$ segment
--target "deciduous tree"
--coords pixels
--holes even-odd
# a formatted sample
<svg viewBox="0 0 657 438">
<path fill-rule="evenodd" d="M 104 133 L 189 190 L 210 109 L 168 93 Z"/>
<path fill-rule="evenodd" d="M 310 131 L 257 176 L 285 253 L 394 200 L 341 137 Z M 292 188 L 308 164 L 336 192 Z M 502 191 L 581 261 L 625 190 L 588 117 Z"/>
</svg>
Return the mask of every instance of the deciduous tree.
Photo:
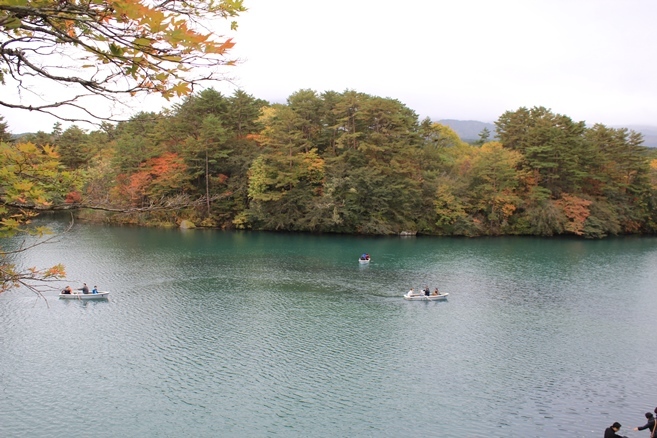
<svg viewBox="0 0 657 438">
<path fill-rule="evenodd" d="M 101 96 L 111 100 L 118 96 L 156 93 L 167 99 L 189 94 L 200 81 L 224 79 L 223 67 L 235 63 L 227 56 L 234 44 L 230 37 L 216 35 L 218 27 L 217 19 L 231 20 L 230 29 L 236 29 L 236 22 L 232 20 L 245 10 L 241 0 L 201 0 L 152 2 L 144 0 L 102 0 L 94 1 L 72 0 L 0 0 L 0 83 L 22 92 L 16 94 L 0 93 L 0 105 L 52 114 L 66 120 L 84 120 L 107 116 L 84 101 L 91 96 Z M 58 86 L 67 91 L 63 93 L 56 91 Z M 52 84 L 44 86 L 43 80 Z M 37 99 L 27 99 L 36 94 Z"/>
<path fill-rule="evenodd" d="M 50 146 L 40 147 L 30 143 L 9 144 L 0 142 L 0 237 L 8 237 L 20 234 L 33 234 L 41 237 L 49 231 L 41 227 L 31 227 L 31 222 L 39 210 L 50 208 L 53 202 L 63 203 L 67 193 L 79 189 L 82 183 L 74 173 L 62 170 L 55 148 Z M 65 273 L 63 266 L 59 264 L 49 268 L 22 268 L 16 265 L 13 256 L 26 248 L 17 248 L 12 250 L 0 249 L 0 292 L 22 284 L 38 293 L 44 281 L 54 280 L 63 277 Z"/>
</svg>

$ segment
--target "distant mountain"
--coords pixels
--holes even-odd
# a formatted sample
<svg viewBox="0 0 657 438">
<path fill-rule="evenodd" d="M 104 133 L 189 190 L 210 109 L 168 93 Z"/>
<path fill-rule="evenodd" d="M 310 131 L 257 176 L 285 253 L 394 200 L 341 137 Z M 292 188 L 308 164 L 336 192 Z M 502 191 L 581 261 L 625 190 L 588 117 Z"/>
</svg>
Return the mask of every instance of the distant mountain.
<svg viewBox="0 0 657 438">
<path fill-rule="evenodd" d="M 479 135 L 486 127 L 490 133 L 489 139 L 493 140 L 496 135 L 495 126 L 493 123 L 489 123 L 471 120 L 465 120 L 442 119 L 435 122 L 437 123 L 448 126 L 457 133 L 462 140 L 469 143 L 479 140 Z"/>
<path fill-rule="evenodd" d="M 641 125 L 630 125 L 626 126 L 616 126 L 613 128 L 620 128 L 624 127 L 631 130 L 638 132 L 642 134 L 644 138 L 644 145 L 653 148 L 657 148 L 657 126 Z"/>
<path fill-rule="evenodd" d="M 490 132 L 490 139 L 492 140 L 496 137 L 495 125 L 491 123 L 469 120 L 442 119 L 435 122 L 448 126 L 456 132 L 463 141 L 470 143 L 477 141 L 482 130 L 486 127 Z M 657 148 L 657 126 L 641 125 L 628 125 L 626 126 L 611 126 L 614 128 L 626 128 L 641 133 L 644 138 L 644 145 L 648 147 Z"/>
</svg>

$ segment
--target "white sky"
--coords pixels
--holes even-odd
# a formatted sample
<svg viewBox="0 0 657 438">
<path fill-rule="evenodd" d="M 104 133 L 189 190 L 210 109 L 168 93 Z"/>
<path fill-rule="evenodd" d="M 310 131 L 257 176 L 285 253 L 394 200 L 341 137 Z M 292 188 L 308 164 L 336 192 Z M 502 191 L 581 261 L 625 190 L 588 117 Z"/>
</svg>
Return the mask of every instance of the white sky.
<svg viewBox="0 0 657 438">
<path fill-rule="evenodd" d="M 440 0 L 244 0 L 249 11 L 239 18 L 233 54 L 244 62 L 228 72 L 247 93 L 272 102 L 284 102 L 289 95 L 301 89 L 344 91 L 348 89 L 399 100 L 424 118 L 495 121 L 503 112 L 521 107 L 544 106 L 579 121 L 612 125 L 657 125 L 657 0 Z M 13 133 L 41 130 L 50 131 L 54 120 L 43 121 L 32 114 L 12 113 L 0 108 Z M 158 103 L 152 110 L 160 110 L 164 104 Z M 145 108 L 140 102 L 137 111 Z"/>
</svg>

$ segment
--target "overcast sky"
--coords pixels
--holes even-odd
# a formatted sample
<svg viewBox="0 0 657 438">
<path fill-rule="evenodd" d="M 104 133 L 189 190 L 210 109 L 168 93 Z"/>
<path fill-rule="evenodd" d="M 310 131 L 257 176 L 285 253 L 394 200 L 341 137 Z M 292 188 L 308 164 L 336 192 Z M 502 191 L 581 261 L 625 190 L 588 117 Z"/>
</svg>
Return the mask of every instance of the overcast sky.
<svg viewBox="0 0 657 438">
<path fill-rule="evenodd" d="M 612 125 L 657 125 L 657 0 L 396 0 L 244 0 L 249 10 L 240 18 L 234 53 L 244 62 L 230 71 L 239 86 L 248 93 L 272 102 L 284 102 L 291 93 L 303 89 L 343 91 L 347 89 L 399 100 L 423 118 L 495 121 L 503 112 L 521 107 L 544 106 L 579 121 Z M 19 114 L 10 114 L 0 108 L 13 133 L 36 129 Z M 50 120 L 41 125 L 36 128 L 49 131 L 54 121 Z"/>
</svg>

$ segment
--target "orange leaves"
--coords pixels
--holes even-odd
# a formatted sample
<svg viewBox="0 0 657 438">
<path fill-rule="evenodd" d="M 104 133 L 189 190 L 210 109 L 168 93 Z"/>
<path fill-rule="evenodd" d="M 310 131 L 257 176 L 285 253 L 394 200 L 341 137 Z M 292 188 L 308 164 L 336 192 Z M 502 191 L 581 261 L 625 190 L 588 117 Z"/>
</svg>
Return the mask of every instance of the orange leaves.
<svg viewBox="0 0 657 438">
<path fill-rule="evenodd" d="M 517 207 L 517 206 L 513 204 L 512 204 L 507 203 L 503 204 L 501 209 L 503 217 L 505 218 L 509 218 L 516 211 Z"/>
<path fill-rule="evenodd" d="M 186 174 L 187 166 L 182 159 L 175 153 L 165 153 L 162 155 L 151 159 L 141 164 L 139 170 L 128 177 L 124 175 L 117 179 L 119 182 L 119 188 L 112 195 L 116 197 L 123 197 L 127 196 L 132 206 L 139 206 L 144 199 L 155 196 L 155 197 L 164 196 L 185 189 L 187 178 Z"/>
<path fill-rule="evenodd" d="M 61 264 L 59 264 L 41 271 L 41 276 L 45 279 L 55 279 L 64 278 L 66 275 L 65 267 Z"/>
<path fill-rule="evenodd" d="M 590 213 L 589 205 L 593 202 L 576 196 L 565 193 L 563 193 L 561 199 L 554 201 L 556 205 L 561 208 L 568 220 L 565 226 L 566 231 L 572 232 L 573 234 L 582 235 L 584 228 L 584 224 Z"/>
<path fill-rule="evenodd" d="M 142 171 L 135 173 L 130 176 L 128 184 L 124 187 L 125 191 L 133 205 L 139 205 L 140 201 L 144 196 L 146 187 L 150 184 L 151 180 L 151 176 L 149 172 L 145 171 Z"/>
<path fill-rule="evenodd" d="M 230 38 L 222 43 L 218 44 L 207 45 L 205 48 L 205 53 L 210 53 L 222 55 L 234 47 L 235 43 Z"/>
<path fill-rule="evenodd" d="M 250 133 L 245 136 L 245 137 L 247 140 L 251 140 L 255 141 L 260 144 L 262 144 L 264 140 L 263 136 L 259 134 Z"/>
<path fill-rule="evenodd" d="M 173 174 L 177 174 L 186 170 L 187 166 L 180 157 L 175 153 L 169 152 L 154 158 L 144 164 L 144 167 L 150 170 L 151 175 L 155 178 L 161 178 Z"/>
<path fill-rule="evenodd" d="M 188 65 L 192 65 L 195 60 L 202 60 L 204 65 L 211 65 L 203 54 L 224 55 L 235 45 L 230 38 L 216 42 L 213 32 L 202 33 L 189 25 L 198 19 L 213 18 L 209 11 L 210 7 L 203 1 L 195 0 L 171 7 L 162 8 L 158 5 L 140 0 L 110 0 L 98 14 L 102 23 L 108 27 L 112 26 L 112 19 L 123 24 L 123 32 L 127 31 L 121 39 L 113 39 L 108 42 L 109 56 L 104 62 L 116 62 L 129 65 L 136 64 L 142 67 L 137 71 L 126 66 L 123 70 L 142 84 L 144 91 L 157 91 L 167 98 L 191 94 L 190 82 L 177 73 L 189 72 Z M 243 10 L 239 3 L 226 5 L 228 14 L 232 16 Z M 172 86 L 166 83 L 172 76 L 181 79 Z M 216 60 L 215 62 L 223 64 L 230 61 Z"/>
<path fill-rule="evenodd" d="M 80 193 L 77 191 L 71 191 L 66 195 L 65 199 L 65 203 L 70 204 L 77 203 L 81 202 L 82 198 Z"/>
<path fill-rule="evenodd" d="M 71 38 L 76 38 L 75 23 L 73 20 L 65 20 L 64 22 L 66 30 L 67 35 Z"/>
</svg>

